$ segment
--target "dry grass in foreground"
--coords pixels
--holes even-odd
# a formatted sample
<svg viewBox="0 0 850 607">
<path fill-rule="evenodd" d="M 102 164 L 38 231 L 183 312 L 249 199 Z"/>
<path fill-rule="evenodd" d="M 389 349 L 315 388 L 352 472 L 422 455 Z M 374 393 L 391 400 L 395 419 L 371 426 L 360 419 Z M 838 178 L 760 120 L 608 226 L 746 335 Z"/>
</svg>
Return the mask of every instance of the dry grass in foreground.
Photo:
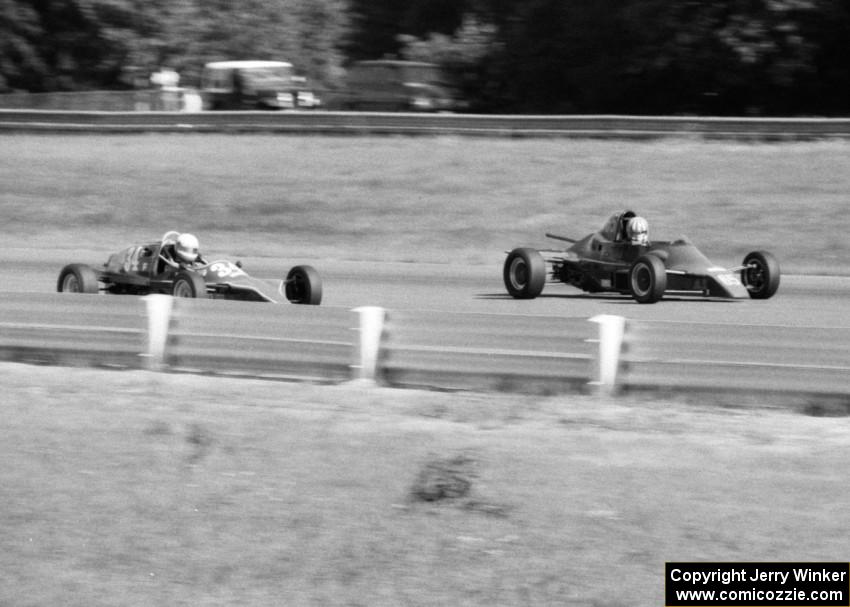
<svg viewBox="0 0 850 607">
<path fill-rule="evenodd" d="M 842 560 L 846 553 L 848 487 L 845 471 L 850 449 L 850 431 L 845 418 L 812 417 L 789 411 L 648 400 L 444 393 L 297 384 L 198 376 L 33 367 L 3 363 L 4 421 L 0 426 L 0 532 L 2 536 L 0 604 L 17 605 L 463 605 L 661 605 L 665 560 L 750 561 Z"/>
</svg>

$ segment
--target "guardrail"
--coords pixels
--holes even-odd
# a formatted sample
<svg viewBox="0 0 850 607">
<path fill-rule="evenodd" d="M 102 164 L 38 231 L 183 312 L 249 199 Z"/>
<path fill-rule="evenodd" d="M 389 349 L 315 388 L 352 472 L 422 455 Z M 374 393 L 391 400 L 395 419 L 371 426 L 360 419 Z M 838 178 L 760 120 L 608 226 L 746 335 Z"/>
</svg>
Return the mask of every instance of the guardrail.
<svg viewBox="0 0 850 607">
<path fill-rule="evenodd" d="M 131 297 L 54 294 L 40 295 L 0 293 L 0 360 L 41 364 L 98 366 L 241 375 L 326 382 L 356 380 L 398 386 L 555 393 L 564 392 L 655 390 L 754 393 L 775 392 L 815 395 L 850 395 L 850 328 L 761 326 L 665 321 L 637 321 L 609 315 L 585 318 L 392 310 L 370 307 L 355 309 L 178 299 L 163 295 Z"/>
<path fill-rule="evenodd" d="M 248 309 L 242 302 L 176 299 L 169 326 L 163 361 L 169 370 L 227 373 L 318 381 L 344 381 L 351 378 L 351 368 L 355 359 L 355 341 L 352 330 L 357 326 L 357 319 L 350 309 L 339 308 L 286 305 L 252 305 Z"/>
<path fill-rule="evenodd" d="M 516 322 L 518 317 L 502 315 L 412 311 L 389 311 L 387 317 L 378 372 L 385 383 L 392 385 L 421 386 L 438 386 L 445 389 L 479 389 L 513 391 L 580 391 L 586 389 L 594 369 L 596 328 L 585 318 L 544 317 L 522 317 L 522 323 Z"/>
<path fill-rule="evenodd" d="M 666 321 L 630 321 L 626 323 L 618 386 L 628 389 L 672 389 L 751 392 L 785 392 L 821 394 L 850 394 L 850 328 L 770 326 L 767 334 L 762 327 L 725 324 Z"/>
<path fill-rule="evenodd" d="M 199 100 L 194 99 L 198 94 L 195 89 L 173 87 L 165 89 L 157 88 L 111 91 L 88 91 L 29 93 L 0 93 L 0 109 L 7 110 L 30 111 L 35 110 L 57 112 L 132 112 L 157 110 L 180 111 L 193 103 L 200 110 Z"/>
<path fill-rule="evenodd" d="M 30 294 L 16 293 L 4 293 L 0 299 L 0 360 L 39 364 L 103 366 L 141 368 L 146 365 L 144 357 L 147 332 L 145 302 L 137 298 L 89 297 L 66 297 L 61 294 L 50 294 L 34 297 Z"/>
<path fill-rule="evenodd" d="M 697 137 L 710 139 L 777 140 L 801 140 L 850 137 L 850 119 L 800 118 L 678 117 L 594 115 L 497 115 L 295 111 L 273 112 L 257 111 L 197 112 L 106 112 L 16 110 L 0 110 L 0 129 L 22 131 L 139 132 L 159 131 L 172 132 L 258 132 L 347 135 L 432 135 L 532 137 L 624 138 Z"/>
</svg>

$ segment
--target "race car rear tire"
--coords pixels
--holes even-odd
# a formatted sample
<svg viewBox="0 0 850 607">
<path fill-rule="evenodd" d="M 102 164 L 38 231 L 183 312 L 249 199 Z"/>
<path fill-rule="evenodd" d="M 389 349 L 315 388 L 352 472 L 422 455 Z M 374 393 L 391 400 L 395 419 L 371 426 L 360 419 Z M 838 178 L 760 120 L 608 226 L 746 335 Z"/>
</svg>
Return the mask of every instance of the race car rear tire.
<svg viewBox="0 0 850 607">
<path fill-rule="evenodd" d="M 97 275 L 91 267 L 83 264 L 68 264 L 60 272 L 57 283 L 57 292 L 71 292 L 78 293 L 95 294 L 99 292 L 99 287 Z"/>
<path fill-rule="evenodd" d="M 285 285 L 285 293 L 287 300 L 294 304 L 320 305 L 322 297 L 322 286 L 321 279 L 317 271 L 312 267 L 308 265 L 301 265 L 291 268 L 287 275 Z"/>
<path fill-rule="evenodd" d="M 743 261 L 744 268 L 741 272 L 741 281 L 747 289 L 752 299 L 766 299 L 772 297 L 778 289 L 780 281 L 780 270 L 778 261 L 767 251 L 753 251 L 746 256 Z"/>
<path fill-rule="evenodd" d="M 172 287 L 172 294 L 175 297 L 188 298 L 199 298 L 203 299 L 207 298 L 206 282 L 202 276 L 190 271 L 182 270 L 177 273 L 173 280 Z"/>
<path fill-rule="evenodd" d="M 654 303 L 662 299 L 667 283 L 666 269 L 663 261 L 655 255 L 642 255 L 632 265 L 629 272 L 629 288 L 634 299 L 640 303 Z"/>
<path fill-rule="evenodd" d="M 513 297 L 519 299 L 532 299 L 540 295 L 544 287 L 547 275 L 547 268 L 546 263 L 541 254 L 536 249 L 520 247 L 511 251 L 506 258 L 503 269 L 503 279 L 507 292 Z"/>
</svg>

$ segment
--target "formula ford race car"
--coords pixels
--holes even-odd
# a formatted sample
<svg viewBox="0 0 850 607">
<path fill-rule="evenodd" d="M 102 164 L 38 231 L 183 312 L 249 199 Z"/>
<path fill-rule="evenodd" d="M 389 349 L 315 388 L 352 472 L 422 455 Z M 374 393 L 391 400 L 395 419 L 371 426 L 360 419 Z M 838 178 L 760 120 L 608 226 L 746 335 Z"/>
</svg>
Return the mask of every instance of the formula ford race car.
<svg viewBox="0 0 850 607">
<path fill-rule="evenodd" d="M 110 256 L 101 269 L 78 263 L 67 264 L 60 272 L 56 289 L 61 292 L 96 293 L 103 291 L 110 293 L 142 295 L 152 293 L 170 294 L 177 297 L 210 298 L 280 303 L 286 300 L 292 303 L 318 305 L 323 297 L 320 277 L 315 269 L 307 265 L 293 266 L 275 290 L 265 281 L 249 276 L 242 268 L 241 263 L 225 260 L 205 261 L 182 267 L 173 267 L 162 257 L 171 257 L 167 249 L 174 246 L 179 233 L 171 231 L 165 234 L 160 241 L 128 247 Z"/>
<path fill-rule="evenodd" d="M 730 268 L 717 267 L 686 238 L 669 241 L 649 242 L 646 221 L 629 211 L 613 214 L 602 229 L 579 240 L 551 234 L 546 237 L 572 243 L 566 250 L 538 250 L 531 248 L 517 248 L 509 252 L 503 267 L 503 280 L 508 293 L 515 298 L 532 299 L 540 295 L 547 279 L 571 285 L 590 293 L 609 292 L 630 295 L 641 304 L 658 302 L 665 294 L 692 295 L 707 297 L 768 299 L 776 293 L 780 280 L 779 264 L 769 252 L 755 251 L 746 255 L 741 266 Z"/>
</svg>

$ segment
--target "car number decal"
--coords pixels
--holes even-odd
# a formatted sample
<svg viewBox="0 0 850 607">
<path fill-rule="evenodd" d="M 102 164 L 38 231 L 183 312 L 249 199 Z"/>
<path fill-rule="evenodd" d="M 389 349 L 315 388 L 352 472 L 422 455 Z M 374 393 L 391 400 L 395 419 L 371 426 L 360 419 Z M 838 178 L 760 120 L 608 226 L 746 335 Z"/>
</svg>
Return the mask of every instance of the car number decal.
<svg viewBox="0 0 850 607">
<path fill-rule="evenodd" d="M 727 286 L 737 286 L 741 285 L 739 278 L 733 274 L 727 273 L 722 274 L 718 274 L 717 278 L 721 283 Z"/>
<path fill-rule="evenodd" d="M 210 267 L 210 272 L 211 272 L 217 275 L 221 278 L 230 278 L 247 275 L 241 268 L 230 262 L 215 262 Z"/>
<path fill-rule="evenodd" d="M 145 247 L 141 246 L 135 246 L 125 250 L 122 265 L 124 272 L 135 272 L 139 271 L 140 263 L 140 257 Z"/>
</svg>

